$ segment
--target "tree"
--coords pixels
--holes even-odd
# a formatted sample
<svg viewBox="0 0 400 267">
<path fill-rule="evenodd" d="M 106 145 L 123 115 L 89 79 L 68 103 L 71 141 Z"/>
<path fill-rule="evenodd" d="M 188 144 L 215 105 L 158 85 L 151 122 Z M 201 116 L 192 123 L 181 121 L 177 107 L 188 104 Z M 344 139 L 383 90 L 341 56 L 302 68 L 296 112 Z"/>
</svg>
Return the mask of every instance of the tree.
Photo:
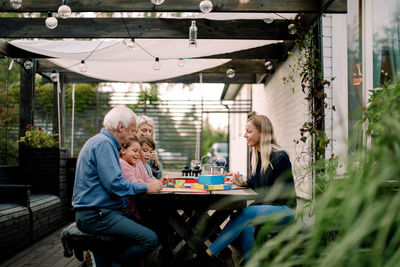
<svg viewBox="0 0 400 267">
<path fill-rule="evenodd" d="M 208 118 L 205 119 L 204 124 L 202 135 L 202 154 L 205 155 L 208 153 L 211 147 L 214 143 L 224 143 L 228 142 L 228 136 L 226 132 L 220 129 L 213 129 L 210 123 Z"/>
</svg>

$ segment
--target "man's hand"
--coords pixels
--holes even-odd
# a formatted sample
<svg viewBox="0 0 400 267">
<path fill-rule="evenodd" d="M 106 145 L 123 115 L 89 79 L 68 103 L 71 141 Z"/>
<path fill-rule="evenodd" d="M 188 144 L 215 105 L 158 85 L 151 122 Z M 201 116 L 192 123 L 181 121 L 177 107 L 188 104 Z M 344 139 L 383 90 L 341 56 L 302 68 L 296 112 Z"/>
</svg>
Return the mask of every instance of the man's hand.
<svg viewBox="0 0 400 267">
<path fill-rule="evenodd" d="M 150 193 L 156 193 L 161 191 L 163 187 L 163 185 L 161 181 L 157 180 L 156 180 L 154 181 L 153 181 L 147 184 L 147 192 Z"/>
<path fill-rule="evenodd" d="M 239 172 L 233 174 L 233 178 L 232 181 L 234 185 L 246 187 L 247 185 L 247 184 L 240 175 Z"/>
</svg>

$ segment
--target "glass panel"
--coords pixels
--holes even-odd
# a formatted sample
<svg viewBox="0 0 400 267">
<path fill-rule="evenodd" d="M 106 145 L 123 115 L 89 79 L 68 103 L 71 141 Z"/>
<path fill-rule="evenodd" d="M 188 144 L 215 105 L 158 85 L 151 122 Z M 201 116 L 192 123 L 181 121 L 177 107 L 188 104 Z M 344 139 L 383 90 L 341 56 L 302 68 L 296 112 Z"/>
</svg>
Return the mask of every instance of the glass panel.
<svg viewBox="0 0 400 267">
<path fill-rule="evenodd" d="M 347 1 L 348 5 L 347 22 L 347 31 L 348 53 L 348 112 L 349 110 L 348 118 L 349 150 L 354 151 L 362 142 L 362 133 L 361 129 L 355 127 L 356 122 L 362 118 L 361 108 L 362 98 L 363 74 L 362 65 L 362 46 L 361 39 L 362 41 L 361 20 L 361 1 Z"/>
<path fill-rule="evenodd" d="M 400 47 L 400 2 L 397 0 L 387 0 L 383 1 L 377 0 L 373 0 L 373 42 L 374 46 L 373 57 L 373 84 L 375 88 L 387 81 L 393 79 L 399 79 L 400 73 L 400 53 L 399 55 Z"/>
</svg>

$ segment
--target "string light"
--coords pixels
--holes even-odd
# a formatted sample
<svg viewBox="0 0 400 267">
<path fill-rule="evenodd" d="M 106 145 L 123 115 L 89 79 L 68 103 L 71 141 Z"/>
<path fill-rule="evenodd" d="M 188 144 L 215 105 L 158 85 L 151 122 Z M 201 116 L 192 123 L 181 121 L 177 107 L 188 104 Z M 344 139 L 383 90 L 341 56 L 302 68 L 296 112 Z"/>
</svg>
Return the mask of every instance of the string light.
<svg viewBox="0 0 400 267">
<path fill-rule="evenodd" d="M 293 35 L 297 33 L 296 27 L 295 24 L 289 24 L 288 26 L 288 30 L 289 34 Z"/>
<path fill-rule="evenodd" d="M 151 0 L 151 2 L 155 5 L 159 5 L 163 4 L 165 0 Z"/>
<path fill-rule="evenodd" d="M 129 50 L 130 50 L 136 47 L 135 43 L 135 39 L 133 38 L 132 38 L 128 41 L 129 40 L 124 40 L 124 43 Z"/>
<path fill-rule="evenodd" d="M 263 19 L 264 22 L 268 24 L 271 24 L 274 20 L 268 13 L 266 14 L 265 15 Z"/>
<path fill-rule="evenodd" d="M 58 24 L 58 20 L 54 17 L 53 16 L 51 11 L 49 11 L 48 14 L 48 16 L 45 21 L 45 24 L 47 28 L 52 29 L 56 28 Z"/>
<path fill-rule="evenodd" d="M 62 3 L 62 4 L 58 9 L 58 14 L 61 18 L 65 19 L 70 17 L 72 12 L 70 7 L 67 4 L 67 0 L 63 0 Z"/>
<path fill-rule="evenodd" d="M 191 25 L 189 29 L 189 47 L 197 47 L 197 32 L 198 30 L 196 25 L 196 21 L 194 20 L 192 20 Z"/>
<path fill-rule="evenodd" d="M 22 4 L 22 0 L 10 0 L 10 3 L 11 7 L 15 8 L 13 9 L 17 9 L 21 8 Z"/>
<path fill-rule="evenodd" d="M 87 66 L 85 60 L 81 60 L 79 67 L 79 70 L 82 72 L 87 72 Z"/>
<path fill-rule="evenodd" d="M 53 82 L 57 82 L 58 78 L 58 74 L 54 69 L 53 71 L 50 75 L 50 80 Z"/>
<path fill-rule="evenodd" d="M 28 61 L 30 60 L 24 62 L 24 67 L 27 71 L 28 70 L 32 69 L 33 65 L 32 61 Z"/>
<path fill-rule="evenodd" d="M 213 7 L 213 5 L 211 1 L 207 0 L 204 0 L 200 2 L 199 7 L 202 13 L 207 14 L 211 12 Z"/>
<path fill-rule="evenodd" d="M 231 79 L 235 77 L 235 73 L 236 74 L 234 69 L 231 67 L 226 71 L 226 73 L 227 77 Z"/>
<path fill-rule="evenodd" d="M 264 65 L 267 71 L 269 71 L 273 69 L 273 64 L 270 60 L 266 58 L 265 61 Z"/>
<path fill-rule="evenodd" d="M 153 67 L 154 70 L 160 70 L 161 66 L 160 61 L 158 57 L 156 57 L 155 60 Z"/>
<path fill-rule="evenodd" d="M 183 58 L 179 58 L 178 62 L 178 66 L 181 67 L 183 67 L 185 62 L 184 63 L 184 59 Z"/>
</svg>

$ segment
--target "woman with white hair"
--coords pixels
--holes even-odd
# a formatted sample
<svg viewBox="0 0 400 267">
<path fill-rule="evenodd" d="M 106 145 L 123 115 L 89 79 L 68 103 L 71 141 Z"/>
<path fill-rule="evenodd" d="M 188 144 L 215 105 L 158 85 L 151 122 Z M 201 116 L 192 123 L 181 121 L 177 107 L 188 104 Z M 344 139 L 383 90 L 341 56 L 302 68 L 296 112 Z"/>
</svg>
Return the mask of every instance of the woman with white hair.
<svg viewBox="0 0 400 267">
<path fill-rule="evenodd" d="M 155 143 L 155 136 L 154 132 L 155 128 L 155 124 L 153 119 L 145 115 L 142 115 L 138 117 L 136 136 L 138 137 L 138 138 L 142 136 L 147 136 L 152 138 Z M 158 159 L 158 155 L 156 151 L 154 150 L 151 154 L 150 159 L 147 163 L 151 168 L 152 174 L 155 178 L 160 179 L 161 179 L 162 175 L 162 165 L 160 161 Z"/>
</svg>

